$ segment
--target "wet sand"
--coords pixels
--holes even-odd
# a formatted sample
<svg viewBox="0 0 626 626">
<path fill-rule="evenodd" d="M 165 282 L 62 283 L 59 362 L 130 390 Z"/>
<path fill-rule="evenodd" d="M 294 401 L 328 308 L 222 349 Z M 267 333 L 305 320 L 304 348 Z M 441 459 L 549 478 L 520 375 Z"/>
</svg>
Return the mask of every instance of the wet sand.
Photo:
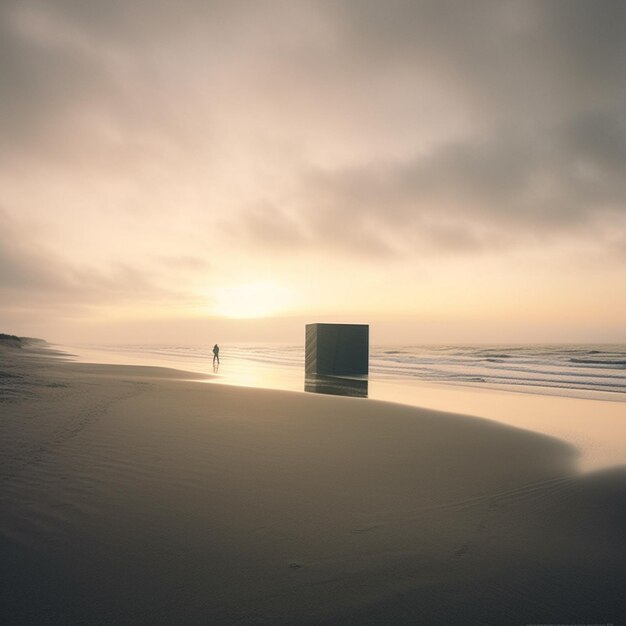
<svg viewBox="0 0 626 626">
<path fill-rule="evenodd" d="M 404 404 L 420 408 L 475 416 L 546 435 L 563 441 L 573 446 L 579 454 L 578 467 L 584 472 L 603 470 L 626 464 L 626 394 L 621 393 L 547 387 L 476 383 L 468 384 L 427 382 L 408 377 L 390 378 L 370 373 L 368 380 L 363 382 L 367 396 L 371 399 Z M 223 365 L 207 382 L 259 388 L 295 391 L 319 389 L 326 384 L 323 380 L 312 385 L 304 378 L 304 363 L 297 367 L 248 359 L 227 351 Z M 197 358 L 141 349 L 134 350 L 126 348 L 116 350 L 112 347 L 87 348 L 78 346 L 70 348 L 75 359 L 87 363 L 110 363 L 134 365 L 149 365 L 187 370 L 205 374 L 212 369 L 209 350 Z M 343 392 L 363 396 L 363 389 L 358 388 Z"/>
<path fill-rule="evenodd" d="M 626 603 L 621 594 L 626 568 L 626 467 L 580 475 L 576 449 L 559 440 L 486 420 L 376 401 L 198 383 L 202 376 L 169 369 L 72 363 L 35 351 L 4 348 L 0 353 L 0 485 L 0 619 L 3 623 L 448 624 L 618 623 L 626 619 Z"/>
</svg>

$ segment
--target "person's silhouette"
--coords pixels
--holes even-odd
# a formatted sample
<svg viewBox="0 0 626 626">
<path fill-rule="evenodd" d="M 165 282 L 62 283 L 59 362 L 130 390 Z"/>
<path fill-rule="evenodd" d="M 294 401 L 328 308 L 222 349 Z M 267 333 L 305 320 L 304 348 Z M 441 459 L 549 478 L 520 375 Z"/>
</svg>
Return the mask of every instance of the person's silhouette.
<svg viewBox="0 0 626 626">
<path fill-rule="evenodd" d="M 215 344 L 213 348 L 213 365 L 217 362 L 218 366 L 220 362 L 219 357 L 219 348 L 218 344 Z"/>
</svg>

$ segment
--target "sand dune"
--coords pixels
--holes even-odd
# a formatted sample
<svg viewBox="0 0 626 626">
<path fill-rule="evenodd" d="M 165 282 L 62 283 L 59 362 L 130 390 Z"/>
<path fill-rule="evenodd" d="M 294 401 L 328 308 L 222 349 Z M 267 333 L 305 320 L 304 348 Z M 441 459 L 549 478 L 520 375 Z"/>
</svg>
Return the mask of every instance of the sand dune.
<svg viewBox="0 0 626 626">
<path fill-rule="evenodd" d="M 2 582 L 0 617 L 4 623 L 453 624 L 618 623 L 626 617 L 626 602 L 619 595 L 625 572 L 626 468 L 581 476 L 576 469 L 576 451 L 557 440 L 480 419 L 358 399 L 202 384 L 197 376 L 160 368 L 74 364 L 23 350 L 1 351 L 1 478 L 0 567 Z"/>
</svg>

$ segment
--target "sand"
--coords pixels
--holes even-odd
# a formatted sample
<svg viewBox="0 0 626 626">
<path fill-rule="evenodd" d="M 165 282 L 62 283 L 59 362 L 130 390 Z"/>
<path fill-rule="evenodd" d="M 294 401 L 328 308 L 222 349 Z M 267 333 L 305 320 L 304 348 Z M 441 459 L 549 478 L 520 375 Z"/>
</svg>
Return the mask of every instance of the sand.
<svg viewBox="0 0 626 626">
<path fill-rule="evenodd" d="M 2 348 L 0 359 L 0 622 L 5 623 L 426 624 L 624 623 L 626 603 L 621 594 L 626 570 L 626 467 L 581 475 L 575 449 L 554 438 L 476 418 L 368 400 L 205 384 L 200 376 L 166 369 L 71 363 L 32 349 Z"/>
</svg>

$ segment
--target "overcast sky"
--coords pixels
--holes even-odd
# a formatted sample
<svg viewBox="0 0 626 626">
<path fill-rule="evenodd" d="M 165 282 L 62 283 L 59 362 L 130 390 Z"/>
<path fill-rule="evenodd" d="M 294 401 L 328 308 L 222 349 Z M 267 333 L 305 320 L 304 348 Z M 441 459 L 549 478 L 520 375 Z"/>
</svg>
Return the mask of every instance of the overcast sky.
<svg viewBox="0 0 626 626">
<path fill-rule="evenodd" d="M 213 319 L 278 316 L 291 321 L 258 323 L 259 339 L 299 340 L 301 322 L 337 319 L 377 323 L 379 341 L 626 341 L 626 2 L 597 0 L 460 2 L 391 0 L 106 0 L 3 0 L 0 4 L 0 331 L 43 336 L 60 341 L 138 340 L 183 342 L 215 336 L 254 338 L 253 325 Z"/>
</svg>

